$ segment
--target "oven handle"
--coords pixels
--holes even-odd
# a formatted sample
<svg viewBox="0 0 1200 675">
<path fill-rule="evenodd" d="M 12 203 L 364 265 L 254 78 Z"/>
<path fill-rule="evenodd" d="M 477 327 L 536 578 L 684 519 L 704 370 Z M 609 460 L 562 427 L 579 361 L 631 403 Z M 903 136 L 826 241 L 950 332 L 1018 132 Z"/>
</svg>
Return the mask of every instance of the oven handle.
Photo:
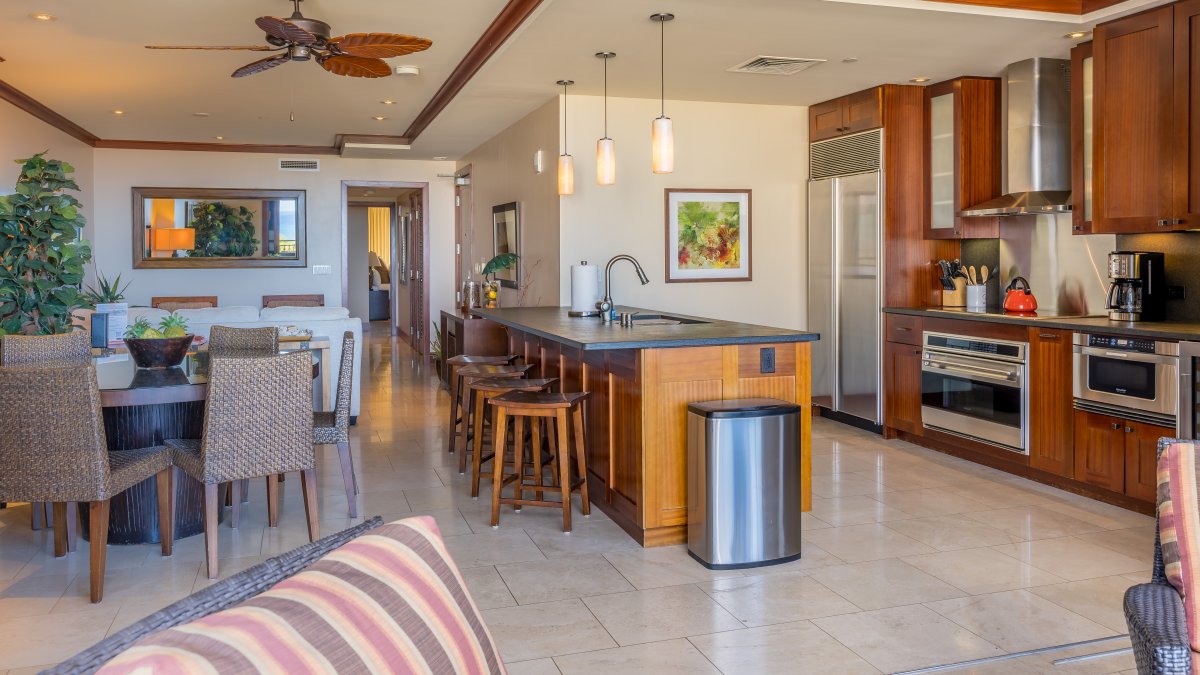
<svg viewBox="0 0 1200 675">
<path fill-rule="evenodd" d="M 980 376 L 996 379 L 1001 379 L 1010 382 L 1018 381 L 1019 371 L 994 369 L 974 366 L 968 366 L 960 364 L 951 364 L 929 359 L 925 359 L 924 364 L 926 367 L 969 375 Z"/>
<path fill-rule="evenodd" d="M 1176 355 L 1146 354 L 1134 352 L 1122 352 L 1099 348 L 1082 346 L 1075 346 L 1076 353 L 1085 356 L 1092 356 L 1108 358 L 1115 358 L 1133 362 L 1172 365 L 1178 363 L 1180 358 Z"/>
</svg>

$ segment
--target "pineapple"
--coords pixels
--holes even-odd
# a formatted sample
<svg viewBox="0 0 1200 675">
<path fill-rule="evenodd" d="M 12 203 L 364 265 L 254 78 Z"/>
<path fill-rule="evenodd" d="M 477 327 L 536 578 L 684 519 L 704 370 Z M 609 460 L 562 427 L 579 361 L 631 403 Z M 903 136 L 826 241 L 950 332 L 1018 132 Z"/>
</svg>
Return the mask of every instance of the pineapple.
<svg viewBox="0 0 1200 675">
<path fill-rule="evenodd" d="M 159 325 L 159 329 L 164 337 L 169 338 L 184 337 L 187 333 L 187 320 L 181 317 L 173 314 L 162 319 Z"/>
<path fill-rule="evenodd" d="M 146 337 L 147 331 L 155 330 L 146 318 L 142 317 L 132 324 L 127 327 L 124 337 L 128 339 L 131 338 L 136 339 Z"/>
<path fill-rule="evenodd" d="M 140 336 L 141 339 L 161 339 L 165 337 L 163 333 L 157 329 L 149 326 Z"/>
</svg>

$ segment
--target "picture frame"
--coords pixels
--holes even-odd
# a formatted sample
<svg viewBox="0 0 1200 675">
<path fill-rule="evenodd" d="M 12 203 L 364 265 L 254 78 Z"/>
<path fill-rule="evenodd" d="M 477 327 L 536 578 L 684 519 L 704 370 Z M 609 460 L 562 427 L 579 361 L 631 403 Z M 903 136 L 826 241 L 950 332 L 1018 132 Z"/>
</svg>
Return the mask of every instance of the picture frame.
<svg viewBox="0 0 1200 675">
<path fill-rule="evenodd" d="M 518 202 L 511 202 L 504 204 L 493 206 L 493 256 L 509 253 L 514 253 L 520 255 L 521 237 L 520 224 L 520 211 Z M 495 273 L 496 278 L 502 287 L 513 288 L 519 288 L 522 264 L 519 257 L 517 262 L 510 268 Z"/>
<path fill-rule="evenodd" d="M 723 282 L 752 281 L 752 193 L 751 189 L 709 189 L 665 188 L 665 283 Z"/>
</svg>

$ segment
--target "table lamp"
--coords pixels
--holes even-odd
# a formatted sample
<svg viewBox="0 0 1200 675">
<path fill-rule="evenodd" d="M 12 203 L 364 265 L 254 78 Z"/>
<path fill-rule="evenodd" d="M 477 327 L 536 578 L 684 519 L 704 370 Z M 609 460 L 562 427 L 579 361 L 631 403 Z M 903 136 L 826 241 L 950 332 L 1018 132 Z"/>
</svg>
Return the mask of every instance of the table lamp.
<svg viewBox="0 0 1200 675">
<path fill-rule="evenodd" d="M 154 230 L 154 249 L 161 251 L 173 251 L 172 257 L 180 257 L 180 251 L 191 251 L 195 246 L 195 230 L 191 228 L 161 228 Z"/>
</svg>

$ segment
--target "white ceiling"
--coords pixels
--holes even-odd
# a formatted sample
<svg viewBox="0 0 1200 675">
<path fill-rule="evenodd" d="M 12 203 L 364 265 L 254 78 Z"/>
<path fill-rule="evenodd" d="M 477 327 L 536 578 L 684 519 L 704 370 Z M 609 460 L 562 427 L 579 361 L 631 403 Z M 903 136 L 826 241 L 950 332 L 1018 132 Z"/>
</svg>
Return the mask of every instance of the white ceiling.
<svg viewBox="0 0 1200 675">
<path fill-rule="evenodd" d="M 412 146 L 411 157 L 461 156 L 557 94 L 556 79 L 575 79 L 574 94 L 601 93 L 601 62 L 592 55 L 604 49 L 618 53 L 608 66 L 610 96 L 658 98 L 659 26 L 647 18 L 655 11 L 673 11 L 678 18 L 667 25 L 667 98 L 802 106 L 886 82 L 906 82 L 917 75 L 941 80 L 959 75 L 998 75 L 1007 63 L 1032 56 L 1066 57 L 1074 41 L 1061 37 L 1079 23 L 816 0 L 662 0 L 545 0 L 542 7 L 481 71 Z M 6 0 L 0 8 L 0 30 L 5 34 L 0 77 L 102 138 L 205 141 L 222 134 L 226 142 L 331 145 L 336 133 L 400 134 L 504 5 L 503 0 L 304 0 L 304 14 L 330 22 L 335 33 L 373 31 L 410 33 L 433 39 L 433 49 L 391 62 L 421 66 L 420 77 L 367 80 L 332 76 L 313 64 L 292 63 L 245 79 L 227 77 L 232 70 L 263 55 L 255 52 L 159 52 L 142 49 L 143 44 L 260 44 L 262 37 L 252 20 L 262 14 L 289 15 L 286 0 L 120 0 Z M 828 59 L 827 63 L 790 77 L 728 73 L 724 70 L 758 54 Z M 56 22 L 37 22 L 27 16 L 41 10 L 60 17 Z M 401 101 L 392 107 L 378 104 L 384 97 Z M 112 115 L 113 107 L 129 111 L 124 117 Z M 379 113 L 390 117 L 382 123 L 370 119 Z"/>
</svg>

